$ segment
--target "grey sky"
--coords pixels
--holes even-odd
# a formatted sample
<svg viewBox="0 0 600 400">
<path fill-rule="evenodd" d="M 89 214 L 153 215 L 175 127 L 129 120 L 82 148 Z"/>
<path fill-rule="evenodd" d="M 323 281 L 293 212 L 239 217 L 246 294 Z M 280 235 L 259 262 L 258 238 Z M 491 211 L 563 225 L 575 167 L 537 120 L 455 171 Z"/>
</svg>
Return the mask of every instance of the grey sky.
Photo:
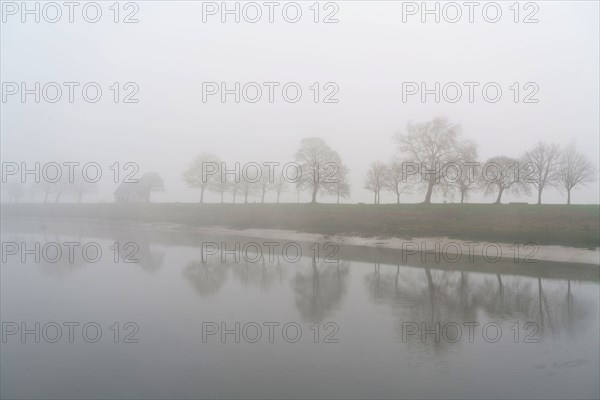
<svg viewBox="0 0 600 400">
<path fill-rule="evenodd" d="M 5 82 L 96 81 L 104 89 L 102 101 L 91 105 L 78 98 L 73 105 L 63 100 L 56 104 L 21 102 L 13 98 L 2 104 L 2 161 L 96 161 L 107 167 L 114 161 L 138 163 L 143 171 L 156 170 L 164 176 L 167 191 L 155 197 L 160 201 L 197 201 L 198 191 L 186 187 L 180 175 L 195 155 L 208 150 L 228 161 L 291 161 L 302 137 L 322 136 L 351 169 L 352 202 L 371 201 L 372 195 L 361 187 L 369 163 L 378 160 L 387 161 L 398 151 L 391 137 L 408 123 L 444 116 L 463 125 L 463 135 L 478 142 L 481 161 L 496 155 L 519 156 L 539 140 L 564 144 L 572 142 L 598 165 L 599 131 L 599 2 L 539 2 L 538 24 L 514 23 L 507 7 L 513 2 L 502 2 L 503 17 L 497 24 L 486 23 L 476 11 L 475 22 L 446 23 L 421 23 L 417 15 L 403 24 L 401 2 L 338 2 L 337 24 L 313 23 L 308 3 L 302 3 L 303 17 L 297 24 L 286 23 L 276 12 L 276 23 L 220 23 L 217 15 L 202 23 L 202 2 L 139 2 L 138 24 L 114 24 L 107 3 L 102 3 L 104 16 L 96 25 L 85 22 L 22 23 L 14 16 L 2 25 L 1 81 Z M 277 97 L 274 103 L 221 103 L 216 96 L 204 104 L 201 100 L 202 82 L 298 82 L 303 89 L 302 99 L 293 105 Z M 504 92 L 501 100 L 493 105 L 484 101 L 477 90 L 474 104 L 464 100 L 454 104 L 430 100 L 422 104 L 417 95 L 402 103 L 402 82 L 421 82 L 499 82 Z M 113 104 L 108 87 L 114 82 L 137 82 L 139 104 Z M 309 88 L 313 82 L 336 82 L 340 89 L 337 104 L 313 103 Z M 534 81 L 539 87 L 538 104 L 513 103 L 509 85 Z M 574 203 L 598 203 L 598 182 L 573 192 Z M 554 190 L 544 193 L 544 203 L 564 202 L 566 196 Z M 98 198 L 110 201 L 114 184 L 104 184 Z M 403 200 L 420 201 L 423 196 L 420 192 Z M 470 201 L 494 201 L 477 194 Z M 394 201 L 393 195 L 385 193 L 382 201 Z M 288 193 L 283 200 L 293 201 L 295 194 Z"/>
</svg>

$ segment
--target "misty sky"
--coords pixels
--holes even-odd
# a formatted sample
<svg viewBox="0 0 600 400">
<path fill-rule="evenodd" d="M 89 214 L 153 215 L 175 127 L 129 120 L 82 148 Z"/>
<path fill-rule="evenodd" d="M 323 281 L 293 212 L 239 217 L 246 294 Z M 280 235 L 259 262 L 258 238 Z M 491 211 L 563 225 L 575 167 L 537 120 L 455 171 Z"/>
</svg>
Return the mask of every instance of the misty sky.
<svg viewBox="0 0 600 400">
<path fill-rule="evenodd" d="M 104 90 L 102 101 L 88 105 L 78 94 L 73 105 L 64 99 L 56 104 L 21 102 L 15 96 L 2 105 L 2 161 L 96 161 L 106 168 L 115 161 L 138 163 L 143 171 L 159 171 L 164 178 L 167 191 L 152 197 L 158 201 L 198 201 L 198 190 L 187 188 L 180 175 L 196 154 L 209 151 L 228 161 L 292 161 L 302 137 L 321 136 L 341 157 L 351 170 L 352 202 L 372 202 L 372 194 L 362 188 L 363 177 L 371 161 L 387 161 L 398 151 L 392 135 L 404 129 L 408 121 L 421 122 L 442 115 L 463 126 L 463 135 L 478 142 L 481 161 L 496 155 L 519 156 L 539 140 L 564 144 L 573 142 L 598 165 L 599 133 L 599 52 L 598 1 L 539 2 L 538 24 L 514 23 L 505 2 L 501 21 L 495 24 L 487 23 L 476 10 L 474 23 L 432 22 L 422 23 L 416 15 L 403 24 L 401 2 L 355 2 L 339 2 L 338 24 L 313 23 L 308 13 L 297 24 L 286 23 L 276 11 L 276 23 L 261 22 L 221 23 L 216 15 L 203 24 L 201 2 L 139 2 L 138 24 L 115 24 L 108 13 L 96 24 L 85 23 L 77 13 L 76 23 L 23 23 L 11 16 L 1 30 L 1 81 L 6 82 L 99 82 Z M 221 103 L 216 96 L 202 103 L 202 82 L 298 82 L 304 90 L 301 101 L 290 105 L 277 96 L 274 103 Z M 474 104 L 464 100 L 454 104 L 430 100 L 422 104 L 417 95 L 402 103 L 402 82 L 498 82 L 504 90 L 502 99 L 496 104 L 486 103 L 477 90 Z M 137 104 L 113 104 L 108 87 L 114 82 L 136 82 L 140 89 Z M 336 82 L 340 89 L 337 104 L 314 103 L 308 87 L 314 82 Z M 509 87 L 513 82 L 539 84 L 538 104 L 513 103 Z M 572 192 L 573 203 L 599 203 L 598 182 Z M 115 185 L 105 180 L 96 199 L 111 201 Z M 565 202 L 565 195 L 554 190 L 543 193 L 545 203 Z M 421 201 L 424 193 L 404 197 L 405 202 Z M 495 198 L 476 195 L 470 200 L 492 202 Z M 395 201 L 394 194 L 384 193 L 381 202 Z M 294 191 L 284 195 L 283 201 L 296 201 Z M 502 201 L 520 201 L 508 193 Z M 303 3 L 303 12 L 308 12 L 309 3 Z M 108 12 L 109 3 L 103 3 L 103 11 Z M 217 194 L 206 197 L 216 201 Z"/>
</svg>

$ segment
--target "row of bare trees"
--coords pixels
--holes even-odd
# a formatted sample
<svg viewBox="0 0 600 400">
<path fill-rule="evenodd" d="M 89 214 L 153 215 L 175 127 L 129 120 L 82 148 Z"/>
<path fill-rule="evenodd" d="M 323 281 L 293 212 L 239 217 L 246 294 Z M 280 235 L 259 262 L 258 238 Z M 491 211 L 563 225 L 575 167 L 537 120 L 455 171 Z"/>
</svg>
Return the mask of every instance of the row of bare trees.
<svg viewBox="0 0 600 400">
<path fill-rule="evenodd" d="M 541 204 L 543 191 L 550 188 L 556 188 L 567 193 L 567 204 L 571 204 L 571 192 L 574 188 L 595 181 L 597 170 L 592 161 L 576 149 L 574 144 L 564 147 L 555 144 L 539 143 L 518 158 L 503 156 L 493 157 L 481 164 L 478 159 L 477 145 L 474 141 L 462 138 L 460 125 L 451 123 L 445 118 L 436 118 L 431 121 L 414 124 L 409 123 L 405 131 L 396 134 L 394 138 L 398 145 L 399 153 L 389 164 L 378 161 L 372 163 L 366 174 L 363 187 L 374 193 L 374 203 L 379 204 L 381 190 L 395 193 L 397 202 L 400 203 L 400 195 L 418 188 L 425 191 L 424 203 L 430 203 L 434 192 L 441 192 L 443 196 L 452 198 L 455 193 L 459 195 L 462 204 L 473 191 L 482 190 L 485 195 L 496 195 L 496 203 L 500 203 L 503 194 L 509 192 L 516 195 L 530 194 L 532 189 L 537 193 L 537 204 Z"/>
<path fill-rule="evenodd" d="M 241 165 L 234 163 L 226 163 L 214 154 L 204 152 L 195 158 L 189 168 L 184 171 L 183 178 L 187 185 L 200 190 L 200 203 L 204 202 L 204 197 L 206 190 L 219 194 L 221 203 L 225 202 L 225 196 L 228 192 L 231 196 L 231 200 L 234 204 L 238 196 L 242 196 L 244 203 L 248 203 L 250 197 L 259 197 L 261 204 L 265 202 L 266 195 L 272 191 L 276 196 L 276 203 L 280 202 L 281 194 L 290 190 L 290 186 L 294 185 L 298 195 L 298 202 L 302 191 L 308 191 L 311 196 L 311 202 L 315 203 L 318 195 L 336 196 L 338 204 L 342 198 L 350 197 L 350 186 L 348 180 L 349 169 L 343 164 L 339 155 L 322 138 L 308 138 L 302 140 L 301 145 L 295 155 L 295 162 L 292 169 L 281 170 L 281 166 L 274 162 L 252 162 Z"/>
<path fill-rule="evenodd" d="M 38 183 L 34 181 L 30 182 L 10 181 L 2 185 L 5 191 L 9 202 L 17 203 L 22 200 L 33 201 L 38 198 L 44 203 L 52 202 L 59 203 L 68 198 L 82 204 L 84 197 L 98 192 L 98 184 L 80 174 L 75 174 L 73 178 L 69 180 L 65 175 L 56 181 L 49 181 L 41 179 Z M 151 193 L 156 192 L 161 192 L 165 190 L 164 181 L 162 177 L 156 172 L 146 172 L 138 178 L 131 178 L 132 182 L 124 182 L 118 187 L 132 186 L 149 201 Z"/>
<path fill-rule="evenodd" d="M 36 198 L 41 197 L 44 203 L 51 202 L 57 203 L 66 198 L 71 198 L 80 203 L 82 202 L 84 196 L 90 194 L 97 192 L 97 188 L 95 184 L 86 181 L 79 176 L 71 182 L 65 180 L 61 180 L 57 182 L 49 182 L 45 181 L 24 183 L 15 181 L 11 181 L 4 184 L 8 201 L 17 203 L 24 199 L 28 199 L 32 201 Z"/>
<path fill-rule="evenodd" d="M 444 198 L 453 198 L 457 194 L 463 204 L 474 191 L 482 191 L 486 196 L 495 195 L 496 203 L 500 203 L 505 193 L 530 195 L 533 189 L 537 194 L 537 203 L 541 205 L 543 192 L 550 188 L 562 189 L 567 195 L 567 204 L 571 204 L 571 193 L 573 189 L 596 180 L 596 166 L 572 144 L 564 147 L 554 144 L 539 143 L 519 157 L 499 156 L 493 157 L 482 163 L 478 160 L 478 146 L 474 141 L 461 137 L 461 126 L 441 117 L 421 123 L 409 123 L 404 131 L 394 136 L 399 152 L 389 163 L 378 161 L 371 164 L 364 179 L 363 187 L 373 193 L 374 203 L 379 205 L 381 192 L 392 192 L 400 204 L 401 195 L 421 191 L 425 192 L 424 203 L 430 203 L 434 193 L 441 193 Z M 291 185 L 295 186 L 300 201 L 300 192 L 306 191 L 310 193 L 312 203 L 316 202 L 319 195 L 335 196 L 338 202 L 350 196 L 349 170 L 343 163 L 340 156 L 322 138 L 306 138 L 294 156 L 299 173 L 291 179 L 280 171 L 275 172 L 272 162 L 254 163 L 253 173 L 254 179 L 245 176 L 240 179 L 240 166 L 233 172 L 231 164 L 225 163 L 213 154 L 203 153 L 195 158 L 190 166 L 182 175 L 189 187 L 200 189 L 200 202 L 204 202 L 204 195 L 207 190 L 220 194 L 221 202 L 225 202 L 225 195 L 229 193 L 233 203 L 241 195 L 246 204 L 251 197 L 258 197 L 263 204 L 268 192 L 274 192 L 278 203 L 282 193 L 289 191 Z"/>
</svg>

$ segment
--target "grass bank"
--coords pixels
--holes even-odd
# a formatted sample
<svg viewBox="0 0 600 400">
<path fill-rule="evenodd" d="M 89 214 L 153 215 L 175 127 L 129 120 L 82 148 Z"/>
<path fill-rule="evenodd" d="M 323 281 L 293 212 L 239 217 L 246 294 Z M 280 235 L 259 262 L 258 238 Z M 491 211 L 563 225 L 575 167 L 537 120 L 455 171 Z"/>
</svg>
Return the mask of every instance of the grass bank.
<svg viewBox="0 0 600 400">
<path fill-rule="evenodd" d="M 598 247 L 600 239 L 600 205 L 540 205 L 446 204 L 391 204 L 379 205 L 357 204 L 229 204 L 152 203 L 146 204 L 106 204 L 2 204 L 2 215 L 38 218 L 92 218 L 108 220 L 125 220 L 152 223 L 173 223 L 194 226 L 221 226 L 238 229 L 286 229 L 311 233 L 347 235 L 369 237 L 396 237 L 407 238 L 442 236 L 466 240 L 506 242 L 534 242 L 541 245 L 561 245 L 588 248 Z"/>
<path fill-rule="evenodd" d="M 561 245 L 588 248 L 598 247 L 600 239 L 600 205 L 527 205 L 457 204 L 404 204 L 398 205 L 336 204 L 201 204 L 181 203 L 107 204 L 1 204 L 2 216 L 42 218 L 90 218 L 108 220 L 134 221 L 148 223 L 173 223 L 194 226 L 220 226 L 238 229 L 284 229 L 312 233 L 346 235 L 369 237 L 396 237 L 407 238 L 444 236 L 465 240 L 505 242 L 532 242 L 542 245 Z"/>
</svg>

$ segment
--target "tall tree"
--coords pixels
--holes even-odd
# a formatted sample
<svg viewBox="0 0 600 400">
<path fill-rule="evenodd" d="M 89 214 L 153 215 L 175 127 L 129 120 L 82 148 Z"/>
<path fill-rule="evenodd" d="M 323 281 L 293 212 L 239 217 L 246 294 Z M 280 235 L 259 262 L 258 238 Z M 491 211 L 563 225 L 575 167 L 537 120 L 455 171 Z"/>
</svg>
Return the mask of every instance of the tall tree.
<svg viewBox="0 0 600 400">
<path fill-rule="evenodd" d="M 400 195 L 406 193 L 410 193 L 412 187 L 407 178 L 404 170 L 402 161 L 398 160 L 392 160 L 388 165 L 386 169 L 386 173 L 384 177 L 383 188 L 388 191 L 395 193 L 396 199 L 397 204 L 400 204 Z"/>
<path fill-rule="evenodd" d="M 567 204 L 571 204 L 571 190 L 577 186 L 581 185 L 585 185 L 592 182 L 596 179 L 597 169 L 591 160 L 577 150 L 574 144 L 571 144 L 563 149 L 560 160 L 559 173 L 559 182 L 561 186 L 567 193 Z"/>
<path fill-rule="evenodd" d="M 236 201 L 237 194 L 240 192 L 241 188 L 241 184 L 238 179 L 234 177 L 232 181 L 230 182 L 229 189 L 231 191 L 232 195 L 232 203 L 235 203 Z"/>
<path fill-rule="evenodd" d="M 257 183 L 257 188 L 260 193 L 261 197 L 261 203 L 265 202 L 266 193 L 270 191 L 274 188 L 275 180 L 274 174 L 271 168 L 270 168 L 265 164 L 263 162 L 261 169 L 261 174 L 260 179 Z"/>
<path fill-rule="evenodd" d="M 220 176 L 212 185 L 212 189 L 219 194 L 220 198 L 220 203 L 224 203 L 224 199 L 225 193 L 227 193 L 231 188 L 232 183 L 229 180 L 227 176 Z"/>
<path fill-rule="evenodd" d="M 526 194 L 530 194 L 529 186 L 523 181 L 524 173 L 521 163 L 517 159 L 504 156 L 492 157 L 487 161 L 482 170 L 482 180 L 486 195 L 492 194 L 497 192 L 496 204 L 500 204 L 502 196 L 505 192 L 509 191 L 515 195 Z"/>
<path fill-rule="evenodd" d="M 316 204 L 317 195 L 321 192 L 331 193 L 332 189 L 332 185 L 335 181 L 335 176 L 341 164 L 341 160 L 338 154 L 329 147 L 323 139 L 314 137 L 302 139 L 300 149 L 296 152 L 295 159 L 299 163 L 302 172 L 299 180 L 297 184 L 299 188 L 311 190 L 311 202 Z"/>
<path fill-rule="evenodd" d="M 463 204 L 468 197 L 470 192 L 474 191 L 480 183 L 480 179 L 481 174 L 479 165 L 477 161 L 477 145 L 474 141 L 468 140 L 463 140 L 457 144 L 457 154 L 458 158 L 455 165 L 449 165 L 446 171 L 444 180 L 449 183 L 451 187 L 457 190 L 460 195 L 460 203 Z"/>
<path fill-rule="evenodd" d="M 537 191 L 538 195 L 537 200 L 537 205 L 541 204 L 542 193 L 545 188 L 556 185 L 559 181 L 560 151 L 560 147 L 555 144 L 550 144 L 538 142 L 535 147 L 524 153 L 523 160 L 526 164 L 528 171 L 526 179 Z"/>
<path fill-rule="evenodd" d="M 214 187 L 214 184 L 220 180 L 219 167 L 221 163 L 220 159 L 216 156 L 210 153 L 205 152 L 196 157 L 188 169 L 183 174 L 183 178 L 187 185 L 191 187 L 200 189 L 200 203 L 204 203 L 204 194 L 206 189 Z"/>
<path fill-rule="evenodd" d="M 380 192 L 384 187 L 385 181 L 385 177 L 387 173 L 387 166 L 382 162 L 377 161 L 377 162 L 372 163 L 365 177 L 364 184 L 364 188 L 374 193 L 374 204 L 380 204 Z"/>
<path fill-rule="evenodd" d="M 220 202 L 222 205 L 225 201 L 225 193 L 229 192 L 235 185 L 235 181 L 237 178 L 237 176 L 231 176 L 231 174 L 227 174 L 226 167 L 227 162 L 218 162 L 218 172 L 214 176 L 208 188 L 208 189 L 213 191 L 219 194 Z M 234 190 L 234 203 L 236 193 Z"/>
<path fill-rule="evenodd" d="M 348 176 L 349 174 L 349 169 L 344 165 L 340 163 L 338 170 L 335 175 L 334 181 L 328 191 L 333 195 L 336 196 L 336 203 L 340 205 L 340 199 L 344 198 L 345 199 L 349 197 L 351 192 L 349 180 Z"/>
<path fill-rule="evenodd" d="M 258 187 L 256 182 L 253 182 L 247 179 L 242 179 L 242 180 L 240 184 L 241 193 L 243 194 L 244 198 L 244 203 L 248 204 L 248 199 L 252 196 L 258 191 Z"/>
<path fill-rule="evenodd" d="M 280 203 L 280 195 L 288 190 L 288 185 L 284 178 L 280 176 L 275 179 L 273 186 L 277 196 L 276 201 L 278 203 Z"/>
<path fill-rule="evenodd" d="M 429 204 L 435 187 L 441 183 L 443 183 L 440 178 L 441 171 L 450 163 L 458 160 L 457 143 L 461 128 L 459 124 L 451 124 L 446 118 L 438 117 L 431 121 L 414 124 L 411 123 L 407 124 L 406 131 L 397 134 L 395 138 L 399 146 L 399 149 L 407 161 L 417 163 L 420 167 L 421 180 L 426 186 L 426 192 L 424 203 Z"/>
</svg>

